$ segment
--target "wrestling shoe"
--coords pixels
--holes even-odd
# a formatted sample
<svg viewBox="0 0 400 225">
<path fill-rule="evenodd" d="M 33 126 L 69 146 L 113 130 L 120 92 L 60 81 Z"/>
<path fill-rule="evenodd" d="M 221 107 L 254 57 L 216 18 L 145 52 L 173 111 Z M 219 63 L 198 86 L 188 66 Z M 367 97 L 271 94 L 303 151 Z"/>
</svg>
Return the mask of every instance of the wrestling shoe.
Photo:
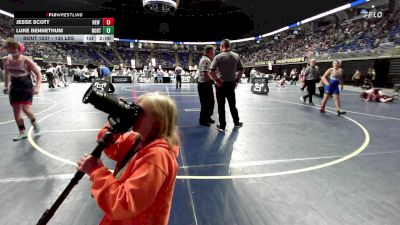
<svg viewBox="0 0 400 225">
<path fill-rule="evenodd" d="M 13 138 L 13 140 L 14 142 L 22 140 L 27 138 L 27 134 L 24 132 L 22 133 L 21 133 L 16 137 Z"/>
<path fill-rule="evenodd" d="M 38 136 L 39 134 L 40 136 L 40 130 L 41 130 L 39 125 L 36 121 L 33 125 L 34 130 L 34 134 Z"/>
<path fill-rule="evenodd" d="M 216 129 L 221 132 L 224 132 L 225 131 L 225 127 L 224 127 L 220 125 L 216 125 Z"/>
<path fill-rule="evenodd" d="M 243 127 L 243 122 L 239 122 L 233 126 L 236 128 Z"/>
<path fill-rule="evenodd" d="M 300 96 L 300 99 L 304 105 L 306 102 L 306 98 L 305 100 L 304 96 Z"/>
</svg>

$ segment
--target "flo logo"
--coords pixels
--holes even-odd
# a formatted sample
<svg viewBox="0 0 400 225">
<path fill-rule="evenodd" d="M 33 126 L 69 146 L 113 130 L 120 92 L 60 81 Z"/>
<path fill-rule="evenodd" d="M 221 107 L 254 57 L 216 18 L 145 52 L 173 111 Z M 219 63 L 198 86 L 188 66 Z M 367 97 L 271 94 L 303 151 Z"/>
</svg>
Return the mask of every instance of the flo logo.
<svg viewBox="0 0 400 225">
<path fill-rule="evenodd" d="M 360 14 L 363 15 L 367 15 L 369 13 L 367 9 L 361 9 Z"/>
<path fill-rule="evenodd" d="M 383 12 L 381 11 L 370 11 L 368 12 L 364 14 L 363 13 L 364 17 L 365 17 L 369 19 L 382 18 L 383 16 Z"/>
<path fill-rule="evenodd" d="M 98 89 L 96 90 L 104 91 L 104 90 L 107 85 L 107 83 L 102 83 L 102 84 L 97 82 L 95 83 L 94 84 L 94 88 Z"/>
<path fill-rule="evenodd" d="M 260 84 L 256 83 L 253 90 L 255 92 L 262 92 L 260 91 L 264 88 L 264 84 Z"/>
</svg>

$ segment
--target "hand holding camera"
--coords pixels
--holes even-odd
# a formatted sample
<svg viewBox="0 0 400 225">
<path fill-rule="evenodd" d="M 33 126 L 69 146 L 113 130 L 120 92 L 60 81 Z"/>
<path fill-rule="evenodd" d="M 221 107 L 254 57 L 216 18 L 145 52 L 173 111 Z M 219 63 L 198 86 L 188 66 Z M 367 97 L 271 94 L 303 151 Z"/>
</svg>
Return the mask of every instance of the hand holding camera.
<svg viewBox="0 0 400 225">
<path fill-rule="evenodd" d="M 134 103 L 129 103 L 113 94 L 109 93 L 99 90 L 90 87 L 85 94 L 82 100 L 84 104 L 90 103 L 97 109 L 106 113 L 109 114 L 109 123 L 111 118 L 117 125 L 113 127 L 120 133 L 127 132 L 138 119 L 143 111 L 141 107 Z"/>
</svg>

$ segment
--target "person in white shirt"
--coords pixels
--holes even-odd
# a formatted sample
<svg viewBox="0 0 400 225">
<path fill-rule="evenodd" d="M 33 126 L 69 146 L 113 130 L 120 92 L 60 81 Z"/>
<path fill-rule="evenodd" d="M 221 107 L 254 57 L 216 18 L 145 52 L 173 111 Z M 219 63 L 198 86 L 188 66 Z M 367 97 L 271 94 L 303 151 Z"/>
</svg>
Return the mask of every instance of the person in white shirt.
<svg viewBox="0 0 400 225">
<path fill-rule="evenodd" d="M 61 63 L 59 63 L 55 68 L 55 76 L 58 77 L 59 82 L 63 82 L 64 87 L 67 87 L 68 86 L 65 81 L 64 76 L 63 69 Z M 58 82 L 58 85 L 56 86 L 60 87 L 59 83 Z"/>
</svg>

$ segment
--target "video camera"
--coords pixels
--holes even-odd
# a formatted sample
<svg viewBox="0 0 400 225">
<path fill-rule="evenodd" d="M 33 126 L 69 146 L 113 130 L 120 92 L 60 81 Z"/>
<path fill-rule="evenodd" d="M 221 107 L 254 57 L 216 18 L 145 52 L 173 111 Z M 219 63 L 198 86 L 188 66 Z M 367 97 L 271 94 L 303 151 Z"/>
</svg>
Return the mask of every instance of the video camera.
<svg viewBox="0 0 400 225">
<path fill-rule="evenodd" d="M 116 132 L 123 133 L 127 132 L 138 119 L 143 110 L 141 107 L 134 103 L 128 103 L 122 100 L 117 98 L 114 94 L 107 93 L 101 90 L 97 90 L 91 86 L 86 92 L 83 97 L 82 102 L 85 104 L 89 103 L 99 110 L 109 114 L 108 121 L 114 123 L 113 126 Z"/>
</svg>

